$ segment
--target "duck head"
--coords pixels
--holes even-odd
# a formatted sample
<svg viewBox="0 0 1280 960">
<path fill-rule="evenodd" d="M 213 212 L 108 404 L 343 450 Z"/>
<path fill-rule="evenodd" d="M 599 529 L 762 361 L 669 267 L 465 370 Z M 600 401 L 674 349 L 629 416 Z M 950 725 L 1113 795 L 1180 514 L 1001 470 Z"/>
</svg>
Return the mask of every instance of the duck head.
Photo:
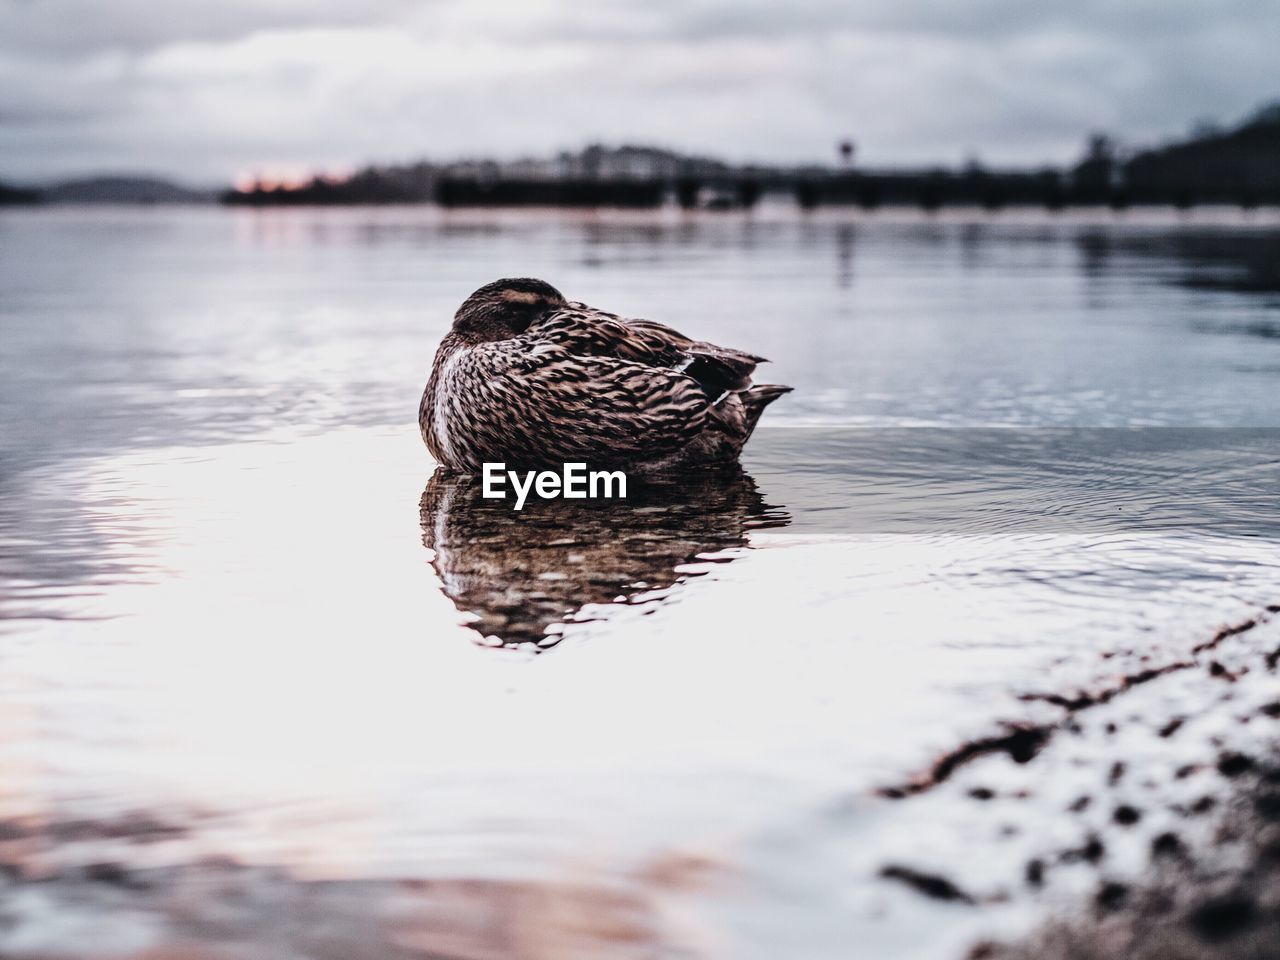
<svg viewBox="0 0 1280 960">
<path fill-rule="evenodd" d="M 545 281 L 533 278 L 509 278 L 495 281 L 480 288 L 464 301 L 455 315 L 452 331 L 468 342 L 487 342 L 508 339 L 523 333 L 533 321 L 546 312 L 565 306 L 567 302 L 561 293 Z"/>
</svg>

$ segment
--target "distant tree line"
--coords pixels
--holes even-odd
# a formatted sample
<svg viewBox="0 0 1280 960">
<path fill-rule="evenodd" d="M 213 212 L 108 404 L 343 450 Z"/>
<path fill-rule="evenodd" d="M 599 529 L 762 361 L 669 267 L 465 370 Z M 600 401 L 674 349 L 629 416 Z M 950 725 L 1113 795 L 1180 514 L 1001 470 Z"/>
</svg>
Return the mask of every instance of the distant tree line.
<svg viewBox="0 0 1280 960">
<path fill-rule="evenodd" d="M 882 205 L 912 205 L 927 209 L 961 205 L 997 209 L 1007 206 L 1039 206 L 1051 209 L 1084 205 L 1127 206 L 1158 204 L 1188 207 L 1199 204 L 1280 205 L 1280 104 L 1266 106 L 1234 128 L 1224 130 L 1203 123 L 1186 139 L 1154 148 L 1128 152 L 1107 135 L 1090 136 L 1081 160 L 1070 167 L 1029 170 L 989 170 L 975 160 L 960 169 L 873 170 L 854 166 L 855 144 L 849 139 L 839 142 L 839 165 L 798 167 L 737 166 L 712 158 L 635 145 L 589 147 L 551 157 L 501 161 L 483 159 L 441 164 L 423 162 L 399 166 L 370 166 L 348 177 L 317 176 L 295 186 L 264 183 L 221 193 L 217 198 L 225 204 L 254 206 L 436 203 L 446 207 L 514 205 L 656 207 L 672 201 L 685 208 L 750 208 L 766 195 L 789 195 L 804 209 L 830 204 L 858 205 L 869 210 Z M 97 201 L 147 203 L 208 201 L 213 195 L 153 179 L 101 177 L 39 189 L 0 185 L 0 204 Z"/>
<path fill-rule="evenodd" d="M 841 203 L 871 209 L 884 205 L 912 205 L 928 209 L 964 205 L 994 210 L 1008 206 L 1098 206 L 1232 204 L 1244 207 L 1280 204 L 1280 103 L 1266 107 L 1228 132 L 1203 126 L 1184 141 L 1128 154 L 1107 135 L 1090 136 L 1081 161 L 1065 169 L 990 170 L 975 161 L 960 169 L 868 170 L 852 167 L 853 142 L 841 142 L 841 167 L 745 167 L 643 147 L 606 148 L 598 145 L 545 161 L 472 161 L 449 165 L 381 168 L 371 167 L 342 182 L 318 177 L 303 186 L 229 191 L 222 199 L 229 204 L 342 204 L 434 202 L 447 207 L 525 205 L 655 207 L 671 200 L 686 208 L 750 208 L 766 194 L 790 194 L 802 208 Z"/>
</svg>

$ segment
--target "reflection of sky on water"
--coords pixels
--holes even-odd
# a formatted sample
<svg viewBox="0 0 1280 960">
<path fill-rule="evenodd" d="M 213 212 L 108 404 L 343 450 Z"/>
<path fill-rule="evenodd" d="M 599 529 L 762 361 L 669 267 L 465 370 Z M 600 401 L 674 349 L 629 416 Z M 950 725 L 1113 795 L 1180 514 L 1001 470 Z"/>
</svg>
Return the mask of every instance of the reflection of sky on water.
<svg viewBox="0 0 1280 960">
<path fill-rule="evenodd" d="M 1270 378 L 1276 344 L 1247 334 L 1275 324 L 1274 301 L 1205 287 L 1196 278 L 1250 270 L 1273 255 L 1276 227 L 1146 223 L 1136 215 L 1117 220 L 1007 218 L 975 226 L 958 219 L 882 216 L 846 222 L 782 220 L 765 209 L 756 220 L 631 216 L 443 215 L 433 210 L 130 211 L 6 212 L 0 234 L 5 337 L 0 340 L 3 471 L 73 453 L 244 436 L 279 426 L 401 422 L 417 394 L 434 345 L 462 294 L 499 273 L 541 274 L 576 296 L 624 312 L 649 314 L 725 342 L 746 344 L 774 359 L 771 378 L 803 385 L 769 417 L 878 425 L 1277 425 L 1280 409 Z M 1208 329 L 1227 336 L 1187 336 Z"/>
<path fill-rule="evenodd" d="M 487 824 L 513 821 L 543 839 L 598 830 L 607 838 L 625 819 L 630 842 L 685 825 L 690 839 L 725 817 L 722 802 L 749 819 L 810 791 L 859 792 L 902 777 L 967 729 L 977 734 L 995 714 L 1027 713 L 1015 695 L 1043 686 L 1046 667 L 1095 680 L 1092 650 L 1126 648 L 1134 658 L 1211 633 L 1218 623 L 1247 615 L 1275 575 L 1265 540 L 1041 531 L 979 535 L 822 532 L 821 502 L 796 511 L 797 527 L 746 533 L 751 549 L 729 563 L 707 564 L 672 597 L 610 609 L 604 619 L 570 626 L 554 653 L 530 663 L 527 653 L 484 650 L 443 593 L 420 542 L 416 499 L 429 465 L 406 431 L 353 429 L 313 438 L 171 449 L 93 461 L 41 481 L 29 503 L 75 496 L 95 537 L 129 573 L 55 595 L 19 591 L 23 604 L 73 619 L 15 622 L 5 671 L 38 721 L 39 737 L 6 745 L 38 756 L 40 791 L 54 805 L 85 795 L 130 809 L 166 796 L 176 809 L 293 810 L 265 834 L 238 838 L 261 855 L 371 869 L 380 863 L 431 868 L 436 850 L 485 843 Z M 357 851 L 314 829 L 318 808 Z M 758 467 L 764 491 L 787 470 L 777 461 Z M 745 781 L 763 787 L 751 801 L 735 797 Z"/>
<path fill-rule="evenodd" d="M 831 425 L 1276 425 L 1280 412 L 1267 367 L 1274 344 L 1229 326 L 1275 320 L 1268 300 L 1186 282 L 1191 265 L 1120 225 L 1108 244 L 1085 243 L 1074 225 L 712 220 L 647 224 L 517 218 L 503 225 L 442 222 L 415 211 L 240 214 L 52 211 L 4 220 L 3 467 L 0 473 L 0 667 L 4 814 L 45 820 L 151 810 L 197 829 L 144 855 L 159 862 L 215 852 L 325 875 L 529 876 L 587 860 L 591 876 L 610 876 L 670 850 L 710 850 L 764 906 L 754 922 L 794 925 L 796 897 L 805 923 L 847 934 L 881 894 L 861 876 L 923 828 L 912 803 L 883 806 L 869 792 L 917 774 L 939 753 L 1003 720 L 1042 718 L 1051 709 L 1020 694 L 1103 685 L 1119 671 L 1164 662 L 1276 598 L 1267 433 L 1146 431 L 831 430 Z M 705 525 L 560 521 L 599 562 L 576 564 L 491 518 L 431 500 L 430 463 L 410 420 L 427 361 L 457 293 L 501 265 L 555 279 L 578 297 L 643 312 L 774 357 L 770 378 L 798 385 L 750 447 L 739 497 L 700 511 Z M 471 623 L 517 624 L 496 591 L 472 588 L 488 567 L 567 623 L 554 650 L 485 649 Z M 782 833 L 812 860 L 811 876 L 771 847 Z M 1098 505 L 1139 509 L 1163 524 L 1117 523 Z M 445 564 L 422 544 L 442 529 L 452 550 Z M 648 536 L 642 564 L 617 544 Z"/>
</svg>

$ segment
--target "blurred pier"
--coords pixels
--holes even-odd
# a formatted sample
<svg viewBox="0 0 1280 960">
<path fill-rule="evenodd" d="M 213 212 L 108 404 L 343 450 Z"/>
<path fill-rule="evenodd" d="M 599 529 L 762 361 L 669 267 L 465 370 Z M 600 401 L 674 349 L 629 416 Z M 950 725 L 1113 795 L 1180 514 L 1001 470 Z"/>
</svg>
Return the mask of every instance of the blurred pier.
<svg viewBox="0 0 1280 960">
<path fill-rule="evenodd" d="M 980 208 L 993 211 L 1008 208 L 1037 208 L 1059 210 L 1071 207 L 1108 207 L 1117 210 L 1135 206 L 1171 206 L 1183 209 L 1204 205 L 1228 205 L 1246 209 L 1280 204 L 1280 187 L 1260 187 L 1215 180 L 1156 183 L 1095 182 L 1054 171 L 1008 173 L 940 170 L 923 172 L 753 173 L 634 179 L 571 179 L 493 178 L 441 176 L 427 196 L 393 191 L 344 190 L 343 185 L 266 189 L 226 194 L 222 202 L 245 205 L 294 205 L 434 202 L 446 208 L 517 206 L 655 208 L 673 204 L 683 209 L 749 210 L 766 198 L 792 201 L 802 209 L 843 206 L 872 210 L 881 207 L 912 207 L 930 211 L 948 207 Z"/>
<path fill-rule="evenodd" d="M 1141 150 L 1125 149 L 1104 133 L 1089 136 L 1080 159 L 1070 166 L 993 170 L 974 158 L 959 168 L 874 169 L 855 164 L 857 145 L 849 138 L 836 143 L 836 164 L 797 166 L 736 165 L 711 157 L 685 155 L 655 147 L 593 145 L 575 153 L 511 161 L 479 160 L 366 169 L 347 179 L 314 178 L 307 184 L 287 186 L 268 184 L 225 194 L 224 202 L 241 204 L 435 202 L 445 207 L 536 206 L 652 208 L 673 204 L 685 209 L 750 209 L 766 198 L 792 201 L 804 210 L 841 205 L 871 210 L 884 205 L 935 210 L 945 207 L 1034 208 L 1171 206 L 1183 209 L 1204 205 L 1226 205 L 1244 208 L 1280 204 L 1280 104 L 1271 104 L 1232 129 L 1206 128 L 1183 140 Z"/>
</svg>

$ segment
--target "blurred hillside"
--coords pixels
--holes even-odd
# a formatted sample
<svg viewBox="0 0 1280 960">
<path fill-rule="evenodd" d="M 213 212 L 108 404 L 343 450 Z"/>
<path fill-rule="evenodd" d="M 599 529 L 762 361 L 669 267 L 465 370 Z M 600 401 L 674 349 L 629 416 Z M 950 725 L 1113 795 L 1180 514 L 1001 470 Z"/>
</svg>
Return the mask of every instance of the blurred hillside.
<svg viewBox="0 0 1280 960">
<path fill-rule="evenodd" d="M 92 178 L 59 182 L 43 189 L 42 196 L 47 202 L 86 203 L 200 203 L 215 200 L 221 192 L 217 190 L 189 188 L 164 179 L 151 177 L 103 176 Z"/>
<path fill-rule="evenodd" d="M 1137 153 L 1123 165 L 1123 175 L 1128 183 L 1148 189 L 1189 190 L 1196 194 L 1210 196 L 1222 195 L 1234 191 L 1252 191 L 1259 197 L 1280 197 L 1280 100 L 1262 108 L 1236 128 L 1226 131 L 1206 129 L 1187 141 Z"/>
<path fill-rule="evenodd" d="M 0 184 L 0 204 L 71 203 L 162 204 L 171 203 L 213 203 L 224 191 L 217 189 L 201 189 L 188 187 L 160 177 L 116 175 L 62 181 L 42 186 L 15 186 Z"/>
</svg>

